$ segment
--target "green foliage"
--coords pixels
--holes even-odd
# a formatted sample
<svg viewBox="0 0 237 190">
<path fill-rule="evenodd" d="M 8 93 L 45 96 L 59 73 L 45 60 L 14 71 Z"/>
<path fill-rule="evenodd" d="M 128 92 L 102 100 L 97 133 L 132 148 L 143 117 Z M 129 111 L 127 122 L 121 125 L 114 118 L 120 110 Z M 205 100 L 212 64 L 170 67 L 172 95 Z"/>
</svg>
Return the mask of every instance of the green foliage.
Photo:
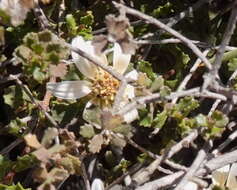
<svg viewBox="0 0 237 190">
<path fill-rule="evenodd" d="M 169 2 L 167 2 L 167 3 L 161 6 L 160 6 L 152 11 L 152 16 L 153 16 L 157 18 L 163 17 L 169 15 L 173 13 L 174 11 L 172 8 L 172 4 Z"/>
<path fill-rule="evenodd" d="M 25 156 L 18 157 L 16 163 L 13 168 L 16 172 L 19 172 L 25 170 L 29 168 L 32 168 L 37 162 L 37 160 L 34 155 L 23 155 Z"/>
<path fill-rule="evenodd" d="M 122 106 L 117 110 L 117 106 L 99 107 L 93 104 L 90 95 L 79 100 L 62 100 L 53 96 L 46 88 L 47 82 L 73 81 L 85 79 L 72 62 L 69 50 L 65 42 L 70 42 L 76 36 L 83 36 L 85 40 L 100 39 L 98 35 L 108 35 L 104 19 L 109 14 L 123 13 L 122 8 L 117 12 L 113 5 L 104 1 L 53 1 L 49 2 L 41 1 L 40 6 L 45 15 L 50 26 L 47 30 L 41 31 L 45 27 L 40 19 L 30 12 L 23 25 L 9 27 L 11 19 L 6 12 L 0 11 L 0 66 L 0 96 L 0 121 L 3 150 L 8 144 L 5 140 L 5 135 L 16 138 L 23 138 L 25 142 L 10 150 L 5 156 L 0 155 L 0 179 L 2 183 L 0 189 L 19 190 L 24 190 L 20 183 L 16 185 L 10 183 L 17 181 L 19 175 L 23 175 L 20 180 L 29 174 L 28 169 L 32 167 L 34 181 L 28 182 L 29 186 L 40 190 L 67 189 L 66 184 L 71 182 L 70 175 L 82 176 L 82 162 L 89 161 L 92 154 L 96 154 L 97 161 L 95 166 L 107 187 L 115 180 L 134 166 L 141 164 L 146 167 L 154 160 L 146 151 L 162 155 L 191 131 L 197 128 L 202 129 L 195 143 L 198 148 L 187 147 L 177 154 L 177 157 L 171 157 L 172 161 L 182 164 L 188 165 L 205 140 L 218 138 L 222 141 L 222 135 L 231 118 L 235 122 L 235 112 L 234 108 L 228 115 L 219 111 L 215 111 L 208 117 L 212 101 L 208 98 L 196 98 L 183 96 L 174 104 L 165 97 L 175 92 L 196 61 L 197 57 L 184 43 L 159 44 L 158 41 L 169 39 L 174 37 L 160 28 L 129 16 L 130 22 L 128 29 L 132 35 L 128 35 L 125 30 L 117 32 L 118 41 L 123 47 L 123 51 L 130 48 L 130 40 L 141 40 L 150 41 L 155 44 L 139 44 L 135 54 L 131 58 L 127 72 L 136 69 L 138 73 L 138 80 L 128 82 L 135 88 L 135 98 L 122 100 Z M 218 1 L 206 4 L 186 15 L 172 28 L 191 40 L 201 41 L 195 45 L 201 50 L 219 45 L 222 39 L 230 13 L 228 8 L 229 4 Z M 129 1 L 132 6 L 146 14 L 157 18 L 164 23 L 171 23 L 173 18 L 177 19 L 176 15 L 194 5 L 195 1 L 174 1 L 168 0 L 154 1 L 140 0 L 138 1 Z M 232 79 L 232 86 L 227 86 L 229 75 L 237 69 L 237 50 L 230 51 L 227 49 L 222 58 L 223 64 L 219 71 L 221 87 L 232 87 L 237 90 L 237 78 Z M 192 78 L 187 82 L 186 89 L 201 87 L 203 83 L 203 74 L 207 72 L 204 64 L 200 63 L 196 70 L 191 72 Z M 123 115 L 118 115 L 126 103 L 137 104 L 140 118 L 131 123 L 125 123 Z M 113 58 L 109 48 L 113 47 L 114 39 L 107 38 L 106 45 L 104 41 L 93 43 L 108 54 L 110 64 Z M 32 101 L 16 82 L 8 79 L 9 75 L 17 75 L 24 86 L 31 91 L 36 103 Z M 210 63 L 214 62 L 217 50 L 212 48 L 208 55 Z M 167 174 L 156 172 L 150 176 L 152 181 Z M 143 104 L 142 100 L 151 98 L 154 93 L 158 98 L 151 102 Z M 58 127 L 50 128 L 53 122 L 47 119 L 51 116 L 57 123 Z M 236 38 L 232 37 L 230 45 L 235 47 L 237 42 Z M 118 29 L 125 28 L 124 24 L 122 20 L 118 25 Z M 128 141 L 131 139 L 141 147 L 137 151 L 137 146 Z M 222 111 L 225 100 L 217 108 Z M 10 174 L 14 175 L 10 180 L 6 182 Z M 215 88 L 206 88 L 211 91 L 216 92 Z M 231 89 L 228 93 L 228 102 L 230 99 Z M 89 98 L 92 105 L 86 104 Z M 94 83 L 93 78 L 88 81 Z M 86 171 L 88 164 L 84 164 Z M 217 92 L 222 94 L 221 90 Z"/>
<path fill-rule="evenodd" d="M 181 99 L 180 100 L 176 106 L 175 104 L 175 107 L 174 112 L 179 112 L 182 116 L 183 117 L 185 117 L 189 115 L 191 111 L 192 111 L 199 107 L 199 102 L 193 98 L 191 97 L 185 97 Z M 176 113 L 173 114 L 175 115 Z"/>
<path fill-rule="evenodd" d="M 8 24 L 9 26 L 10 22 L 10 17 L 5 11 L 1 10 L 0 9 L 0 14 L 1 22 L 5 24 Z"/>
<path fill-rule="evenodd" d="M 93 126 L 89 125 L 83 125 L 85 126 L 80 126 L 80 135 L 81 135 L 85 138 L 92 138 L 95 134 L 95 132 Z"/>
<path fill-rule="evenodd" d="M 152 68 L 152 64 L 147 61 L 139 61 L 137 64 L 137 69 L 142 72 L 147 74 L 148 77 L 152 80 L 154 80 L 156 78 L 156 74 L 153 72 Z"/>
<path fill-rule="evenodd" d="M 221 112 L 217 111 L 216 111 L 212 113 L 212 114 L 208 119 L 208 123 L 206 132 L 204 133 L 204 137 L 207 138 L 209 138 L 220 137 L 225 129 L 225 126 L 228 124 L 229 120 L 227 116 Z"/>
<path fill-rule="evenodd" d="M 153 122 L 154 122 L 154 127 L 157 128 L 162 128 L 165 124 L 166 121 L 168 117 L 168 114 L 166 110 L 162 111 L 161 113 L 157 113 L 157 114 Z"/>
<path fill-rule="evenodd" d="M 229 71 L 235 71 L 237 68 L 237 58 L 233 58 L 233 60 L 232 58 L 228 64 L 228 67 Z"/>
<path fill-rule="evenodd" d="M 21 107 L 25 107 L 32 108 L 32 106 L 28 104 L 31 102 L 27 94 L 17 85 L 18 86 L 11 86 L 5 90 L 4 97 L 3 95 L 5 103 L 9 105 L 12 108 L 16 110 L 20 108 Z"/>
<path fill-rule="evenodd" d="M 5 175 L 9 172 L 10 172 L 13 165 L 13 162 L 7 159 L 2 155 L 0 155 L 0 180 L 2 180 Z"/>
<path fill-rule="evenodd" d="M 77 26 L 76 21 L 73 15 L 71 14 L 67 14 L 66 17 L 66 22 L 68 30 L 70 35 L 75 36 L 77 32 L 78 27 Z"/>
<path fill-rule="evenodd" d="M 9 185 L 0 184 L 0 190 L 31 190 L 31 188 L 29 188 L 25 189 L 19 182 L 15 185 L 11 185 L 7 186 Z"/>
<path fill-rule="evenodd" d="M 63 40 L 58 38 L 56 35 L 47 30 L 37 33 L 29 33 L 25 36 L 23 40 L 23 44 L 16 48 L 14 55 L 16 59 L 16 63 L 23 63 L 23 70 L 24 74 L 30 76 L 32 75 L 34 80 L 38 83 L 42 84 L 46 80 L 49 78 L 48 68 L 50 64 L 59 64 L 60 59 L 65 59 L 69 56 L 69 51 Z"/>
</svg>

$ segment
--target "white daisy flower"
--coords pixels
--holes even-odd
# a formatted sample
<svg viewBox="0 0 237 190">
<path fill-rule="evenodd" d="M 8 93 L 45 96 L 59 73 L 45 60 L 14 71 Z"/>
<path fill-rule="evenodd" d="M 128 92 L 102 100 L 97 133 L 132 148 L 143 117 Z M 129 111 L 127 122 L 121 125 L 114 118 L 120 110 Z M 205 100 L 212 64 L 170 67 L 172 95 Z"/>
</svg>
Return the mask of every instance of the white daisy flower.
<svg viewBox="0 0 237 190">
<path fill-rule="evenodd" d="M 78 99 L 88 95 L 91 97 L 91 102 L 102 107 L 102 108 L 109 107 L 113 104 L 116 94 L 119 88 L 120 82 L 111 75 L 102 69 L 96 66 L 92 63 L 83 57 L 72 51 L 72 57 L 75 61 L 76 66 L 79 70 L 85 77 L 85 80 L 71 81 L 66 81 L 55 83 L 51 83 L 51 82 L 47 84 L 47 89 L 52 92 L 54 96 L 63 99 Z M 114 70 L 123 75 L 127 69 L 129 63 L 131 58 L 131 54 L 124 54 L 119 44 L 115 42 L 113 50 L 113 64 L 112 66 Z M 79 48 L 84 51 L 97 58 L 106 65 L 108 65 L 108 61 L 106 55 L 103 53 L 99 55 L 95 51 L 92 41 L 85 41 L 82 37 L 78 36 L 72 40 L 72 46 Z M 125 90 L 123 99 L 121 103 L 121 107 L 125 104 L 131 99 L 135 97 L 134 87 L 128 84 Z M 129 123 L 130 122 L 137 118 L 138 115 L 137 110 L 133 110 L 124 116 L 124 120 Z M 127 78 L 135 80 L 137 79 L 137 72 L 134 70 L 124 76 Z"/>
<path fill-rule="evenodd" d="M 212 174 L 212 178 L 213 184 L 218 186 L 224 189 L 226 187 L 230 190 L 236 190 L 237 188 L 237 163 L 233 163 L 232 165 L 227 165 L 214 171 Z"/>
<path fill-rule="evenodd" d="M 97 179 L 94 179 L 91 186 L 91 190 L 104 190 L 104 184 L 99 178 L 95 178 Z"/>
</svg>

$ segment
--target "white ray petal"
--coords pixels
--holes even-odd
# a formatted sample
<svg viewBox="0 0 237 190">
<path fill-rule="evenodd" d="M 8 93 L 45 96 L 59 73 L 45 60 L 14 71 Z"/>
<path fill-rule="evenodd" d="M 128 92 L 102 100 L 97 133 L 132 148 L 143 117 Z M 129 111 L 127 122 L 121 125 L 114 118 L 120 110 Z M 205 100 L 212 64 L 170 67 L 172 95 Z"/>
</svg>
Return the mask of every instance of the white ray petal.
<svg viewBox="0 0 237 190">
<path fill-rule="evenodd" d="M 198 185 L 196 183 L 189 181 L 189 183 L 188 181 L 186 185 L 184 185 L 183 190 L 198 190 Z"/>
<path fill-rule="evenodd" d="M 75 63 L 78 69 L 82 74 L 91 79 L 93 79 L 95 76 L 97 72 L 97 66 L 96 66 L 85 58 L 81 56 L 74 52 L 71 53 L 73 59 L 75 60 Z M 95 49 L 93 45 L 92 46 L 92 41 L 86 41 L 80 36 L 76 37 L 72 40 L 72 46 L 78 48 L 92 56 L 96 58 L 103 63 L 103 64 L 108 65 L 108 63 L 106 55 L 104 54 L 99 55 L 95 53 Z"/>
<path fill-rule="evenodd" d="M 93 48 L 91 41 L 86 41 L 82 38 L 84 37 L 78 36 L 74 38 L 73 39 L 71 43 L 72 46 L 80 49 L 83 51 L 84 51 L 93 56 L 95 56 L 94 46 Z M 73 59 L 79 59 L 81 56 L 78 54 L 72 51 L 71 54 Z"/>
<path fill-rule="evenodd" d="M 91 190 L 104 190 L 104 184 L 100 179 L 96 178 L 97 179 L 94 179 L 92 183 Z"/>
<path fill-rule="evenodd" d="M 237 163 L 233 163 L 231 166 L 228 177 L 226 185 L 230 190 L 236 190 L 237 188 L 237 177 L 236 179 L 237 175 Z"/>
<path fill-rule="evenodd" d="M 133 121 L 138 118 L 138 113 L 137 109 L 134 109 L 125 114 L 124 115 L 123 117 L 125 122 L 127 123 L 131 123 Z"/>
<path fill-rule="evenodd" d="M 223 167 L 216 170 L 212 173 L 212 180 L 214 185 L 217 185 L 221 187 L 224 187 L 226 181 L 229 173 L 230 167 L 230 165 L 227 165 Z"/>
<path fill-rule="evenodd" d="M 125 78 L 131 81 L 135 81 L 138 80 L 138 73 L 135 69 L 131 71 L 125 75 Z"/>
<path fill-rule="evenodd" d="M 113 68 L 118 72 L 121 74 L 123 74 L 126 70 L 130 61 L 131 57 L 131 54 L 125 54 L 123 53 L 121 48 L 119 44 L 117 43 L 114 44 L 113 62 Z"/>
<path fill-rule="evenodd" d="M 124 96 L 125 99 L 131 99 L 135 97 L 135 90 L 133 86 L 129 84 L 128 84 L 125 89 Z"/>
<path fill-rule="evenodd" d="M 53 94 L 55 96 L 62 99 L 78 99 L 87 95 L 91 92 L 91 90 L 89 86 L 91 84 L 87 81 L 62 81 L 64 82 L 54 83 L 47 83 L 47 90 L 51 91 Z"/>
<path fill-rule="evenodd" d="M 71 53 L 72 57 L 75 61 L 76 66 L 81 73 L 87 77 L 93 79 L 95 76 L 97 71 L 97 67 L 92 63 L 90 62 L 86 59 L 82 57 L 78 54 L 72 51 Z M 94 47 L 92 46 L 91 41 L 84 41 L 84 39 L 80 36 L 78 36 L 73 39 L 71 44 L 72 46 L 80 49 L 93 56 L 96 56 L 94 51 Z"/>
<path fill-rule="evenodd" d="M 75 60 L 75 64 L 77 68 L 82 74 L 88 78 L 93 79 L 94 79 L 98 70 L 98 69 L 95 65 L 84 58 L 80 57 L 79 59 Z"/>
</svg>

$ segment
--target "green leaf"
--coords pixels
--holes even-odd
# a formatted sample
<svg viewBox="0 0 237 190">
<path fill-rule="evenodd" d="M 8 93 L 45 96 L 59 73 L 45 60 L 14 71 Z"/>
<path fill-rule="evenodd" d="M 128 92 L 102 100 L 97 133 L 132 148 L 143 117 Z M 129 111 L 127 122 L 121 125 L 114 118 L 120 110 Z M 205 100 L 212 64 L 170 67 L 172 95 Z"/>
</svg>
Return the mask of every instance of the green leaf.
<svg viewBox="0 0 237 190">
<path fill-rule="evenodd" d="M 195 126 L 196 122 L 195 120 L 191 118 L 192 119 L 187 118 L 183 118 L 181 122 L 179 124 L 179 128 L 181 131 L 181 135 L 183 135 L 190 131 L 190 130 L 196 126 L 196 124 Z"/>
<path fill-rule="evenodd" d="M 11 18 L 6 12 L 0 9 L 0 18 L 2 23 L 6 24 L 10 24 Z"/>
<path fill-rule="evenodd" d="M 160 92 L 160 96 L 164 98 L 165 97 L 169 95 L 170 95 L 171 91 L 171 89 L 167 86 L 163 86 L 162 88 L 161 86 Z"/>
<path fill-rule="evenodd" d="M 19 137 L 23 135 L 21 131 L 25 131 L 26 128 L 27 130 L 27 122 L 22 121 L 21 119 L 17 117 L 16 119 L 12 120 L 11 121 L 9 124 L 8 132 L 11 134 L 16 136 Z"/>
<path fill-rule="evenodd" d="M 212 138 L 221 137 L 222 134 L 224 130 L 224 128 L 212 127 L 211 128 L 207 128 L 209 129 L 205 131 L 204 136 L 204 137 L 208 139 Z"/>
<path fill-rule="evenodd" d="M 35 156 L 27 154 L 27 155 L 22 156 L 17 158 L 16 165 L 15 163 L 14 170 L 17 172 L 23 171 L 23 170 L 34 167 L 34 166 L 37 162 L 37 158 L 36 160 Z"/>
<path fill-rule="evenodd" d="M 219 111 L 214 111 L 212 115 L 211 116 L 211 121 L 212 119 L 211 123 L 212 123 L 214 127 L 221 128 L 225 127 L 228 123 L 229 121 L 229 119 L 226 115 Z"/>
<path fill-rule="evenodd" d="M 53 37 L 51 32 L 47 30 L 43 31 L 38 34 L 39 41 L 42 42 L 50 42 L 52 40 L 52 36 Z"/>
<path fill-rule="evenodd" d="M 31 190 L 31 188 L 29 188 L 25 189 L 19 182 L 15 185 L 11 185 L 7 186 L 9 185 L 0 184 L 0 190 Z"/>
<path fill-rule="evenodd" d="M 80 175 L 81 173 L 81 162 L 79 158 L 71 155 L 70 154 L 66 154 L 65 157 L 64 157 L 58 161 L 58 164 L 64 168 L 64 169 L 68 171 L 69 174 L 73 175 L 75 174 Z"/>
<path fill-rule="evenodd" d="M 237 58 L 232 58 L 228 63 L 228 67 L 229 71 L 235 71 L 237 68 Z"/>
<path fill-rule="evenodd" d="M 172 8 L 172 4 L 169 2 L 168 2 L 164 5 L 160 6 L 157 8 L 153 10 L 152 15 L 157 18 L 164 17 L 164 16 L 168 16 L 174 12 L 174 10 Z"/>
<path fill-rule="evenodd" d="M 168 112 L 164 110 L 163 112 L 157 114 L 153 122 L 154 123 L 154 127 L 157 128 L 162 128 L 164 125 L 168 117 L 167 113 Z"/>
<path fill-rule="evenodd" d="M 207 117 L 202 114 L 199 114 L 199 115 L 195 117 L 196 122 L 198 126 L 207 127 L 208 124 Z"/>
<path fill-rule="evenodd" d="M 95 132 L 93 126 L 86 124 L 82 126 L 80 126 L 80 135 L 81 135 L 86 138 L 92 138 L 95 134 Z"/>
<path fill-rule="evenodd" d="M 91 26 L 94 22 L 94 17 L 92 13 L 92 11 L 87 11 L 87 15 L 81 17 L 80 20 L 80 24 L 84 24 L 88 26 Z"/>
<path fill-rule="evenodd" d="M 13 165 L 13 162 L 12 161 L 7 159 L 2 155 L 0 155 L 0 180 L 2 180 L 5 175 L 9 172 L 10 172 Z"/>
<path fill-rule="evenodd" d="M 35 51 L 33 52 L 39 55 L 41 55 L 43 53 L 44 49 L 41 44 L 32 44 L 32 46 L 31 46 L 33 51 Z"/>
<path fill-rule="evenodd" d="M 91 106 L 93 107 L 89 108 L 86 108 L 83 113 L 83 119 L 92 124 L 98 127 L 99 128 L 101 128 L 101 109 L 98 107 Z"/>
<path fill-rule="evenodd" d="M 154 80 L 156 78 L 156 74 L 154 73 L 152 68 L 152 64 L 147 61 L 139 61 L 137 64 L 137 69 L 142 72 L 147 74 L 148 77 L 152 80 Z"/>
<path fill-rule="evenodd" d="M 176 109 L 183 114 L 184 117 L 188 116 L 190 113 L 192 111 L 199 107 L 199 105 L 198 101 L 191 97 L 185 97 L 181 99 L 180 99 L 179 103 L 175 106 Z"/>
<path fill-rule="evenodd" d="M 151 116 L 148 115 L 142 119 L 139 124 L 144 127 L 151 127 L 152 121 Z"/>
<path fill-rule="evenodd" d="M 40 71 L 42 70 L 40 68 L 36 66 L 37 67 L 32 67 L 33 71 L 32 75 L 33 73 L 33 78 L 37 81 L 42 84 L 43 82 L 46 78 L 46 74 Z"/>
<path fill-rule="evenodd" d="M 159 76 L 152 82 L 150 90 L 153 92 L 160 90 L 162 86 L 163 88 L 164 84 L 164 78 L 161 76 Z"/>
<path fill-rule="evenodd" d="M 66 23 L 69 31 L 72 35 L 76 35 L 77 27 L 76 21 L 73 15 L 71 14 L 67 14 L 66 17 Z"/>
<path fill-rule="evenodd" d="M 48 54 L 47 60 L 52 63 L 57 64 L 59 63 L 60 59 L 60 58 L 56 52 L 52 52 Z"/>
<path fill-rule="evenodd" d="M 132 129 L 130 125 L 119 125 L 119 126 L 112 129 L 112 131 L 116 133 L 120 133 L 127 136 L 128 135 L 130 134 L 131 130 Z"/>
</svg>

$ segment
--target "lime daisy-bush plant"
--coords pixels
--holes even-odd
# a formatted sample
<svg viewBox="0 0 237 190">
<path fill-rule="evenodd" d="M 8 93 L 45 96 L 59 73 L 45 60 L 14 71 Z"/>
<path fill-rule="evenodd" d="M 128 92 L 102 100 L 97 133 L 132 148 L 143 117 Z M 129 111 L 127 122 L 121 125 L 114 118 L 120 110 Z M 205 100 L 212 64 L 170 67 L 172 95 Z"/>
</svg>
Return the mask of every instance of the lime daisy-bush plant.
<svg viewBox="0 0 237 190">
<path fill-rule="evenodd" d="M 63 99 L 72 100 L 81 98 L 88 95 L 91 99 L 90 103 L 94 104 L 102 108 L 110 108 L 114 101 L 120 85 L 120 81 L 116 79 L 110 74 L 92 63 L 85 58 L 81 56 L 74 52 L 72 52 L 71 55 L 79 71 L 85 76 L 85 80 L 55 82 L 49 82 L 47 85 L 47 89 L 52 92 L 54 96 Z M 112 67 L 117 73 L 124 74 L 128 67 L 131 58 L 131 54 L 127 54 L 123 53 L 121 48 L 119 44 L 115 42 L 113 49 L 113 60 Z M 99 59 L 103 64 L 108 65 L 109 63 L 105 53 L 100 54 L 95 51 L 95 47 L 93 46 L 92 41 L 85 41 L 82 37 L 78 36 L 72 40 L 72 46 L 78 48 Z M 128 84 L 125 89 L 122 100 L 119 105 L 122 106 L 131 99 L 135 97 L 134 87 L 132 85 Z M 135 109 L 124 115 L 124 121 L 129 122 L 133 121 L 138 115 L 137 109 Z M 136 80 L 138 75 L 135 69 L 125 75 L 125 78 Z"/>
</svg>

